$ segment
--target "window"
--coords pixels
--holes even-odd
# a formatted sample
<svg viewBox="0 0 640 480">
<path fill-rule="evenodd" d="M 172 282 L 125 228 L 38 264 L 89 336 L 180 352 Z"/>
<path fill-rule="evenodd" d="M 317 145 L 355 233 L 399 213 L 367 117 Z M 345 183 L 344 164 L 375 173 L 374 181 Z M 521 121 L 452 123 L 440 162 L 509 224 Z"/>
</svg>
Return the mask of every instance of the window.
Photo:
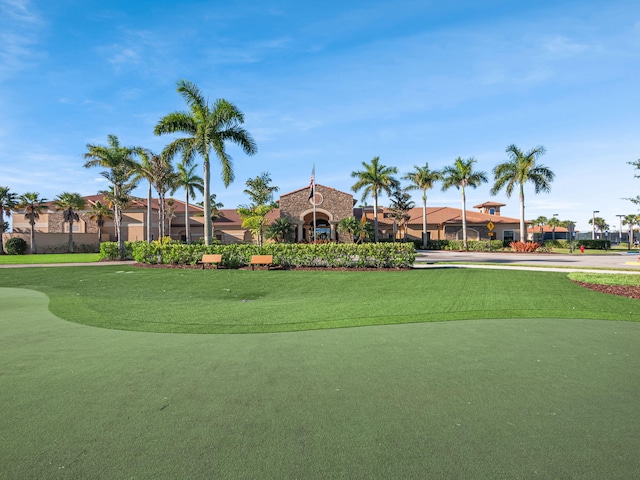
<svg viewBox="0 0 640 480">
<path fill-rule="evenodd" d="M 513 242 L 515 239 L 515 232 L 511 230 L 505 230 L 503 233 L 503 239 L 504 241 Z"/>
<path fill-rule="evenodd" d="M 496 208 L 490 208 L 489 210 L 489 214 L 491 215 L 495 215 L 496 210 L 494 209 Z"/>
</svg>

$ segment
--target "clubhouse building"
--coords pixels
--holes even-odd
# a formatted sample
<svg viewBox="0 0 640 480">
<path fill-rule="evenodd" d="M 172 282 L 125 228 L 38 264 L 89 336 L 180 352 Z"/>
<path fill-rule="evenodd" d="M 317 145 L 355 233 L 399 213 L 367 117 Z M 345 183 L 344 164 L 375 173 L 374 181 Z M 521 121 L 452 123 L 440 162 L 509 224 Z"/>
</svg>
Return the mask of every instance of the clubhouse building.
<svg viewBox="0 0 640 480">
<path fill-rule="evenodd" d="M 308 186 L 285 194 L 278 199 L 278 206 L 267 215 L 268 224 L 280 217 L 288 217 L 295 226 L 295 242 L 308 242 L 313 238 L 314 218 L 317 238 L 324 241 L 341 242 L 353 242 L 338 233 L 337 226 L 342 219 L 353 216 L 362 221 L 373 222 L 373 207 L 357 207 L 353 195 L 330 187 L 316 184 L 315 197 L 310 199 Z M 494 239 L 511 241 L 519 239 L 519 219 L 501 216 L 500 210 L 505 204 L 494 202 L 487 202 L 473 206 L 474 210 L 466 212 L 467 224 L 467 236 L 469 240 L 488 240 L 492 232 Z M 165 230 L 175 240 L 186 240 L 186 221 L 189 222 L 192 241 L 197 241 L 204 236 L 204 222 L 203 209 L 196 205 L 189 205 L 188 217 L 185 216 L 186 203 L 177 199 L 168 199 L 169 220 Z M 37 252 L 42 253 L 54 250 L 55 245 L 66 245 L 69 225 L 63 221 L 62 211 L 57 211 L 53 202 L 49 202 L 35 225 Z M 443 240 L 462 239 L 462 211 L 456 207 L 427 207 L 427 231 L 429 240 Z M 417 206 L 409 211 L 406 226 L 398 224 L 387 207 L 378 207 L 379 237 L 383 239 L 422 239 L 423 209 Z M 214 221 L 214 238 L 225 244 L 255 242 L 251 232 L 242 227 L 242 220 L 235 209 L 221 209 L 219 218 Z M 122 235 L 127 241 L 147 240 L 147 199 L 133 198 L 122 217 Z M 107 203 L 102 195 L 87 196 L 85 210 L 78 212 L 80 219 L 73 226 L 75 244 L 97 244 L 98 225 L 91 217 L 91 205 L 96 202 Z M 30 226 L 22 211 L 15 211 L 13 217 L 13 233 L 3 235 L 3 241 L 19 235 L 29 243 Z M 158 233 L 158 199 L 153 199 L 151 203 L 151 238 L 156 240 Z M 102 241 L 116 241 L 114 221 L 107 218 L 102 230 Z"/>
</svg>

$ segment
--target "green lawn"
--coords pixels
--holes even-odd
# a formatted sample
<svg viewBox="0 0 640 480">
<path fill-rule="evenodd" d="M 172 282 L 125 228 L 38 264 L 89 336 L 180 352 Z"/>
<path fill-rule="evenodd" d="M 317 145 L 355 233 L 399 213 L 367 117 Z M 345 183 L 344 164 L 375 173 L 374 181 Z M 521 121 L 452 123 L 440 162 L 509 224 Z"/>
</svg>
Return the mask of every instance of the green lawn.
<svg viewBox="0 0 640 480">
<path fill-rule="evenodd" d="M 151 269 L 128 266 L 101 266 L 97 267 L 34 268 L 4 270 L 0 278 L 0 286 L 30 288 L 47 294 L 50 299 L 49 307 L 54 314 L 69 321 L 107 328 L 156 332 L 189 333 L 257 333 L 387 324 L 487 318 L 585 318 L 640 321 L 640 303 L 636 300 L 602 294 L 585 289 L 571 282 L 566 274 L 550 272 L 505 271 L 477 269 L 441 269 L 367 272 Z"/>
<path fill-rule="evenodd" d="M 640 354 L 640 323 L 566 319 L 502 319 L 392 325 L 267 334 L 227 335 L 158 334 L 94 328 L 58 319 L 48 311 L 48 296 L 32 290 L 0 288 L 0 405 L 0 478 L 5 479 L 454 479 L 494 480 L 499 479 L 636 479 L 640 464 L 636 443 L 640 437 Z M 388 300 L 407 305 L 407 315 L 421 307 L 423 319 L 434 319 L 430 304 L 442 313 L 460 308 L 472 314 L 464 296 L 487 297 L 480 311 L 504 313 L 499 304 L 506 298 L 490 292 L 509 286 L 497 276 L 441 270 L 374 274 L 309 277 L 302 272 L 235 272 L 234 288 L 256 289 L 259 282 L 273 290 L 308 288 L 305 314 L 317 310 L 329 316 L 343 307 L 328 295 L 340 292 L 327 286 L 339 282 L 343 289 L 360 288 L 360 312 L 375 311 Z M 100 318 L 124 317 L 133 305 L 125 298 L 145 292 L 138 309 L 158 303 L 180 318 L 187 303 L 172 304 L 185 290 L 179 283 L 192 282 L 210 294 L 211 317 L 223 317 L 235 307 L 212 292 L 229 272 L 185 272 L 125 270 L 71 267 L 63 269 L 23 269 L 24 276 L 1 270 L 0 279 L 30 281 L 56 298 L 51 305 L 64 303 L 63 287 L 47 285 L 48 281 L 68 283 L 83 297 L 90 291 L 127 292 L 122 298 L 97 294 L 94 310 L 108 309 Z M 521 281 L 522 311 L 532 311 L 534 295 L 545 295 L 535 306 L 551 303 L 547 310 L 580 301 L 614 313 L 639 304 L 581 291 L 560 274 L 522 272 L 522 277 L 508 275 L 509 282 Z M 282 292 L 281 318 L 296 318 L 294 307 Z M 428 291 L 435 285 L 423 279 L 433 277 L 444 283 L 443 289 Z M 122 290 L 114 290 L 113 276 L 123 283 Z M 193 300 L 197 311 L 204 295 Z M 138 282 L 151 284 L 140 291 Z M 263 292 L 254 299 L 271 297 Z"/>
<path fill-rule="evenodd" d="M 40 264 L 76 263 L 88 263 L 97 262 L 99 259 L 99 253 L 76 253 L 74 254 L 45 254 L 23 255 L 0 255 L 0 265 Z"/>
</svg>

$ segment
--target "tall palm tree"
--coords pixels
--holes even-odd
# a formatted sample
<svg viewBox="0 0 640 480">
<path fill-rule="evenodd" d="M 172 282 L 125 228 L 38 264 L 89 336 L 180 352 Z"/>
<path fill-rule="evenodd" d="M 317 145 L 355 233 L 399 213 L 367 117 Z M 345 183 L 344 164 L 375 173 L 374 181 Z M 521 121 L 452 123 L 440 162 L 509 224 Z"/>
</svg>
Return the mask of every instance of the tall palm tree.
<svg viewBox="0 0 640 480">
<path fill-rule="evenodd" d="M 473 157 L 463 161 L 462 157 L 457 157 L 452 166 L 447 166 L 442 170 L 443 180 L 442 190 L 445 191 L 454 186 L 461 191 L 462 203 L 462 215 L 463 245 L 465 250 L 468 250 L 466 220 L 466 200 L 465 187 L 477 188 L 481 184 L 487 182 L 486 172 L 482 171 L 473 171 L 473 165 L 477 162 Z"/>
<path fill-rule="evenodd" d="M 510 197 L 515 186 L 519 185 L 520 217 L 520 240 L 525 241 L 526 237 L 524 185 L 528 182 L 533 183 L 536 195 L 541 192 L 549 192 L 554 178 L 554 174 L 548 167 L 536 163 L 537 159 L 545 153 L 545 148 L 541 146 L 536 147 L 526 152 L 521 151 L 517 146 L 512 144 L 507 147 L 506 151 L 509 155 L 509 160 L 496 166 L 493 170 L 495 182 L 490 194 L 495 195 L 504 187 L 508 198 Z"/>
<path fill-rule="evenodd" d="M 36 254 L 35 235 L 34 227 L 42 212 L 46 207 L 44 198 L 40 197 L 40 194 L 36 192 L 28 192 L 19 197 L 19 201 L 18 208 L 24 209 L 25 215 L 25 219 L 29 220 L 30 228 L 30 254 Z"/>
<path fill-rule="evenodd" d="M 357 192 L 363 188 L 362 201 L 364 202 L 367 197 L 371 194 L 374 204 L 374 241 L 378 242 L 379 238 L 377 213 L 378 209 L 378 199 L 380 194 L 384 192 L 390 195 L 395 189 L 399 188 L 399 182 L 393 175 L 397 174 L 397 167 L 390 167 L 380 164 L 380 159 L 376 155 L 369 164 L 362 162 L 364 170 L 351 172 L 352 177 L 357 179 L 356 183 L 352 186 L 352 191 Z"/>
<path fill-rule="evenodd" d="M 110 201 L 114 209 L 114 220 L 118 242 L 119 255 L 122 259 L 126 256 L 126 250 L 121 225 L 122 211 L 126 206 L 129 200 L 129 194 L 135 184 L 135 180 L 131 181 L 136 171 L 136 164 L 134 156 L 140 149 L 139 147 L 127 147 L 121 146 L 118 137 L 114 135 L 108 135 L 108 146 L 87 144 L 87 151 L 83 156 L 87 160 L 83 167 L 88 168 L 98 166 L 109 169 L 100 173 L 112 183 L 112 189 Z"/>
<path fill-rule="evenodd" d="M 171 193 L 173 195 L 178 188 L 183 188 L 185 191 L 185 201 L 186 205 L 185 210 L 185 216 L 186 238 L 187 244 L 191 243 L 189 208 L 189 199 L 196 199 L 196 191 L 198 191 L 202 194 L 204 190 L 203 183 L 203 179 L 195 174 L 194 171 L 198 164 L 188 166 L 183 162 L 177 164 L 177 177 L 174 189 Z"/>
<path fill-rule="evenodd" d="M 137 167 L 138 175 L 148 180 L 158 194 L 158 199 L 159 209 L 158 213 L 159 217 L 159 238 L 164 238 L 166 231 L 167 214 L 166 207 L 166 193 L 174 188 L 178 177 L 172 166 L 171 158 L 164 153 L 159 155 L 147 149 L 140 149 L 137 153 L 142 160 L 139 167 Z"/>
<path fill-rule="evenodd" d="M 97 202 L 91 204 L 89 216 L 88 215 L 89 220 L 96 222 L 98 229 L 98 240 L 101 244 L 102 236 L 102 228 L 103 228 L 107 218 L 114 218 L 111 210 L 108 206 L 104 204 L 99 201 L 95 201 Z"/>
<path fill-rule="evenodd" d="M 2 236 L 4 232 L 4 226 L 5 224 L 4 217 L 5 213 L 7 217 L 11 217 L 11 211 L 16 207 L 18 199 L 17 194 L 10 192 L 9 187 L 0 187 L 0 254 L 4 254 L 3 246 L 2 241 Z"/>
<path fill-rule="evenodd" d="M 180 79 L 177 90 L 189 108 L 189 112 L 173 112 L 160 119 L 154 130 L 155 135 L 183 133 L 187 136 L 172 141 L 164 150 L 171 157 L 180 152 L 184 163 L 189 165 L 197 153 L 203 160 L 205 235 L 205 245 L 212 245 L 212 230 L 210 196 L 210 156 L 212 149 L 220 162 L 223 182 L 226 188 L 234 179 L 232 160 L 225 148 L 226 142 L 236 143 L 248 156 L 257 153 L 257 147 L 251 135 L 240 126 L 244 123 L 244 115 L 236 106 L 224 99 L 218 99 L 211 106 L 195 83 Z"/>
<path fill-rule="evenodd" d="M 404 176 L 403 179 L 412 182 L 405 188 L 408 190 L 413 190 L 418 189 L 422 191 L 423 212 L 422 219 L 423 223 L 422 240 L 422 248 L 426 250 L 428 237 L 427 230 L 427 190 L 433 188 L 436 181 L 442 180 L 442 175 L 440 171 L 431 171 L 427 162 L 424 167 L 414 165 L 415 170 Z"/>
<path fill-rule="evenodd" d="M 146 220 L 145 236 L 148 243 L 151 243 L 152 239 L 152 204 L 153 168 L 150 161 L 150 152 L 144 149 L 137 149 L 135 153 L 139 156 L 140 160 L 136 163 L 135 170 L 136 170 L 135 177 L 136 180 L 147 180 L 147 197 Z"/>
<path fill-rule="evenodd" d="M 79 221 L 79 216 L 77 211 L 84 209 L 86 202 L 85 198 L 78 193 L 63 192 L 62 194 L 58 195 L 54 202 L 57 209 L 63 211 L 63 220 L 69 224 L 69 229 L 68 252 L 72 254 L 74 249 L 73 244 L 73 225 L 74 221 Z"/>
</svg>

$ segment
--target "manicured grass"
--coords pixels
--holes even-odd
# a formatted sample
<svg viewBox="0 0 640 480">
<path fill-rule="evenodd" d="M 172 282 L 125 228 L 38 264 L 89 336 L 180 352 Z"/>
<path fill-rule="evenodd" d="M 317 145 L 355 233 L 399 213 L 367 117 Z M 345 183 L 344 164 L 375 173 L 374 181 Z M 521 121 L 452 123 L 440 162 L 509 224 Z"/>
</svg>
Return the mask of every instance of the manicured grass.
<svg viewBox="0 0 640 480">
<path fill-rule="evenodd" d="M 38 264 L 78 263 L 88 263 L 97 262 L 99 259 L 99 253 L 75 253 L 73 254 L 45 254 L 23 255 L 0 255 L 0 265 Z"/>
<path fill-rule="evenodd" d="M 577 320 L 511 319 L 412 324 L 271 334 L 225 335 L 164 335 L 93 328 L 56 319 L 47 309 L 48 297 L 32 290 L 0 289 L 0 404 L 4 407 L 0 420 L 0 479 L 121 479 L 417 479 L 636 479 L 640 466 L 636 440 L 640 437 L 640 355 L 640 323 Z M 481 277 L 452 276 L 461 292 L 475 292 L 474 282 L 481 279 L 483 289 L 490 292 L 497 277 Z M 417 278 L 435 272 L 415 272 L 413 293 L 395 290 L 408 304 L 431 294 Z M 328 314 L 339 307 L 329 299 L 309 297 L 308 303 Z M 345 283 L 367 284 L 375 295 L 380 278 L 370 274 L 366 283 L 346 277 Z M 115 315 L 128 305 L 113 297 L 109 314 Z M 198 278 L 204 289 L 213 287 L 202 279 L 227 273 L 206 271 Z M 291 272 L 254 272 L 261 281 Z M 556 275 L 541 274 L 540 280 L 559 287 Z M 484 309 L 493 309 L 495 297 L 489 293 Z M 78 284 L 81 272 L 65 269 Z M 126 274 L 103 274 L 136 279 L 137 272 Z M 448 292 L 452 305 L 465 294 L 455 295 Z M 137 277 L 149 282 L 152 271 Z M 526 282 L 527 277 L 507 277 Z M 169 281 L 174 273 L 163 271 Z M 376 297 L 370 295 L 368 309 Z"/>
<path fill-rule="evenodd" d="M 640 286 L 640 275 L 624 274 L 615 274 L 617 275 L 606 274 L 586 273 L 574 272 L 567 275 L 572 280 L 587 283 L 606 285 L 639 286 Z"/>
<path fill-rule="evenodd" d="M 51 312 L 66 320 L 106 328 L 155 332 L 190 333 L 248 333 L 289 331 L 386 324 L 489 318 L 586 318 L 640 321 L 640 303 L 636 300 L 612 296 L 584 289 L 570 281 L 566 274 L 549 272 L 503 271 L 476 269 L 438 269 L 403 271 L 357 272 L 303 271 L 195 270 L 150 269 L 125 266 L 38 268 L 5 270 L 0 277 L 0 286 L 31 288 L 49 295 Z"/>
</svg>

